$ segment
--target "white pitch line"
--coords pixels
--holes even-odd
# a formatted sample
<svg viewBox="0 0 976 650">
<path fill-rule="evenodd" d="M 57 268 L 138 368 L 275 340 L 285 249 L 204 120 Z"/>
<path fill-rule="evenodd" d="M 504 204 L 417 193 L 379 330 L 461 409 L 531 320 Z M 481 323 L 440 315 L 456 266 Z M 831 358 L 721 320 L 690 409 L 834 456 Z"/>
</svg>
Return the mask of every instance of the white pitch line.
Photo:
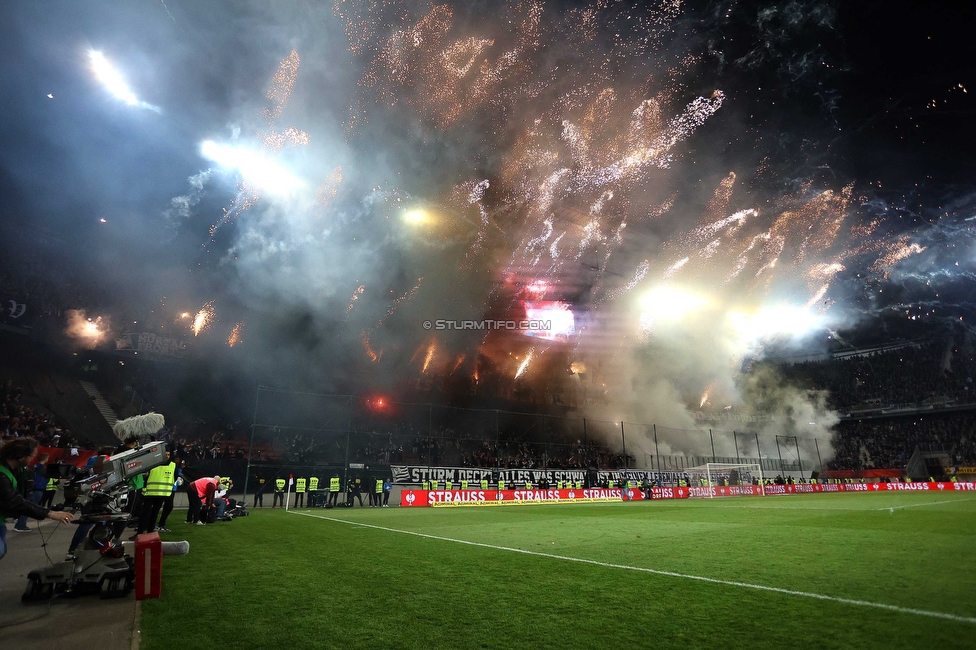
<svg viewBox="0 0 976 650">
<path fill-rule="evenodd" d="M 877 509 L 878 511 L 882 511 L 905 508 L 926 506 L 960 502 L 976 500 L 976 497 L 971 497 L 969 498 L 963 498 L 941 501 L 920 503 L 886 507 Z"/>
<path fill-rule="evenodd" d="M 662 570 L 603 562 L 599 561 L 489 544 L 370 524 L 345 520 L 304 512 L 293 512 L 289 513 L 340 523 L 424 538 L 502 551 L 611 568 L 635 571 L 664 576 L 764 591 L 858 606 L 870 607 L 894 612 L 935 618 L 976 625 L 976 617 L 970 617 L 860 600 L 735 581 L 726 580 Z"/>
</svg>

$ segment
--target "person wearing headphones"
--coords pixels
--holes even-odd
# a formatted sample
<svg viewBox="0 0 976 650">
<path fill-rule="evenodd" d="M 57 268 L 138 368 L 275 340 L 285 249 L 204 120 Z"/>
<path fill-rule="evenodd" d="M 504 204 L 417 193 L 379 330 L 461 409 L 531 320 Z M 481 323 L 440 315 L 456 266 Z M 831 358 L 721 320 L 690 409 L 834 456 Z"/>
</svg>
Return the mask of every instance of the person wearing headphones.
<svg viewBox="0 0 976 650">
<path fill-rule="evenodd" d="M 38 442 L 33 438 L 25 437 L 12 440 L 0 447 L 0 560 L 7 552 L 5 519 L 9 517 L 18 517 L 24 515 L 40 520 L 47 518 L 63 523 L 70 523 L 73 518 L 71 513 L 62 511 L 53 511 L 31 502 L 23 496 L 27 487 L 26 478 L 26 470 L 37 453 Z"/>
</svg>

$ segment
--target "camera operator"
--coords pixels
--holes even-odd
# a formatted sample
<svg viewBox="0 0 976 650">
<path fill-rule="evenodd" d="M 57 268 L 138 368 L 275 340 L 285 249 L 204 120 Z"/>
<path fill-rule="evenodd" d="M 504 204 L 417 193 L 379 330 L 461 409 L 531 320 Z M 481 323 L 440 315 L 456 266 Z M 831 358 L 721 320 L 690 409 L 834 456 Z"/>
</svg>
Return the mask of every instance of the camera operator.
<svg viewBox="0 0 976 650">
<path fill-rule="evenodd" d="M 46 464 L 49 457 L 48 453 L 40 453 L 37 457 L 35 462 L 29 472 L 28 479 L 25 483 L 31 483 L 29 476 L 33 476 L 33 483 L 30 489 L 28 499 L 31 503 L 40 504 L 44 495 L 44 491 L 47 483 L 47 468 Z M 23 515 L 16 522 L 13 530 L 17 532 L 29 532 L 30 528 L 27 525 L 27 516 Z"/>
<path fill-rule="evenodd" d="M 72 519 L 71 513 L 50 510 L 27 500 L 23 494 L 27 487 L 25 471 L 35 456 L 38 444 L 33 438 L 26 437 L 13 440 L 0 447 L 0 559 L 6 554 L 6 531 L 5 518 L 26 515 L 38 520 L 46 518 L 68 524 Z"/>
<path fill-rule="evenodd" d="M 102 469 L 102 463 L 114 453 L 114 447 L 110 446 L 105 446 L 98 449 L 97 454 L 90 457 L 84 467 L 84 471 L 88 472 L 101 473 Z M 74 533 L 66 555 L 66 560 L 73 559 L 77 548 L 84 540 L 95 524 L 90 523 L 80 523 Z M 90 513 L 90 502 L 84 504 L 80 510 L 82 517 Z"/>
</svg>

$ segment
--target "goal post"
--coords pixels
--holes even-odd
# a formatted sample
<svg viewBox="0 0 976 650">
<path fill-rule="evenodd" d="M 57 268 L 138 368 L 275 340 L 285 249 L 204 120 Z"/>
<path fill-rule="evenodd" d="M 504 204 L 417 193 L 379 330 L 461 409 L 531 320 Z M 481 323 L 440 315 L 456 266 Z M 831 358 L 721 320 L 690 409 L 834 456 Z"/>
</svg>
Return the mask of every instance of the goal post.
<svg viewBox="0 0 976 650">
<path fill-rule="evenodd" d="M 765 482 L 762 468 L 760 464 L 737 463 L 710 463 L 689 468 L 685 470 L 694 483 L 696 479 L 700 482 L 704 481 L 703 486 L 714 487 L 720 484 L 724 479 L 728 479 L 728 485 L 745 485 L 747 479 L 750 485 L 753 478 L 757 478 L 761 494 L 765 496 Z M 709 491 L 708 498 L 714 498 L 714 491 Z"/>
</svg>

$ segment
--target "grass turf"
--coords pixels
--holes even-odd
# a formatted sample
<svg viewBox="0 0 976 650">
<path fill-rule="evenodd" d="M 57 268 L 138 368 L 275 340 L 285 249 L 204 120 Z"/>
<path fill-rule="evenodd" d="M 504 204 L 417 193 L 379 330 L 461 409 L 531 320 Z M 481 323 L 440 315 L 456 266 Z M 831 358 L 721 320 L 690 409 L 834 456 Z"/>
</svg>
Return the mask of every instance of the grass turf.
<svg viewBox="0 0 976 650">
<path fill-rule="evenodd" d="M 189 539 L 190 555 L 164 559 L 162 598 L 143 603 L 142 649 L 285 648 L 602 648 L 620 646 L 759 648 L 891 648 L 974 647 L 976 624 L 914 614 L 527 554 L 405 534 L 362 524 L 612 564 L 640 567 L 976 618 L 972 586 L 976 581 L 976 494 L 814 495 L 623 503 L 494 507 L 352 509 L 285 511 L 258 508 L 248 518 L 205 527 L 179 525 L 163 539 Z"/>
</svg>

